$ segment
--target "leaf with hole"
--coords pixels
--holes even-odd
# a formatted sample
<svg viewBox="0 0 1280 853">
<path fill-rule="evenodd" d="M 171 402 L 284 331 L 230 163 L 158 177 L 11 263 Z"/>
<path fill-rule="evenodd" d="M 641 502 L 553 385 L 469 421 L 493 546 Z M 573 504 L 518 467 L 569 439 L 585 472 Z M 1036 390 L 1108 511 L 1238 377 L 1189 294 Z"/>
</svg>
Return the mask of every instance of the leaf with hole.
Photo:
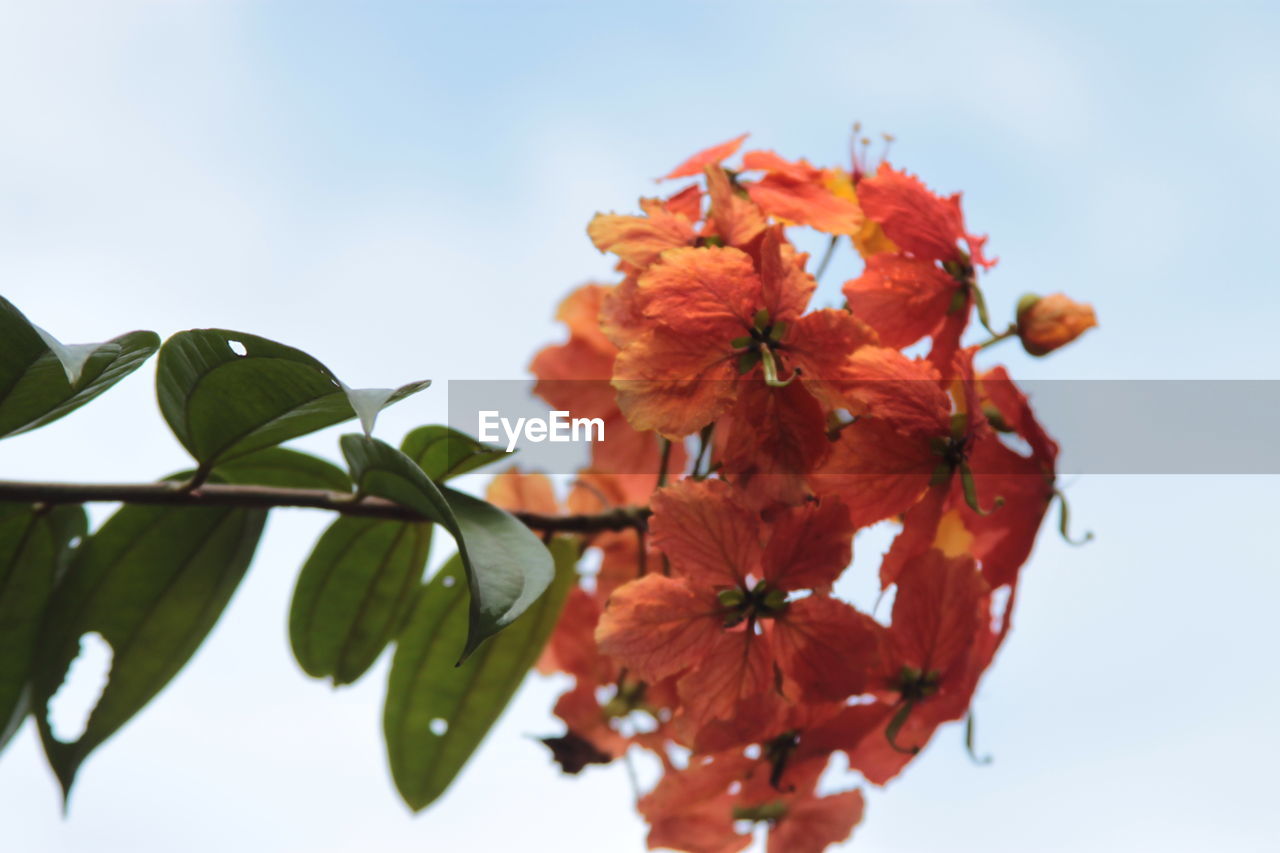
<svg viewBox="0 0 1280 853">
<path fill-rule="evenodd" d="M 26 503 L 0 503 L 0 750 L 21 723 L 28 709 L 28 680 L 36 642 L 47 602 L 74 546 L 87 532 L 86 514 L 80 505 L 59 506 L 43 512 Z"/>
<path fill-rule="evenodd" d="M 64 346 L 29 322 L 19 309 L 0 297 L 0 438 L 18 434 L 52 422 L 90 401 L 136 369 L 158 349 L 160 339 L 153 331 L 139 331 L 128 333 L 99 344 Z"/>
<path fill-rule="evenodd" d="M 159 408 L 174 434 L 205 471 L 232 459 L 358 416 L 353 398 L 364 416 L 428 387 L 429 381 L 415 382 L 381 393 L 375 406 L 366 393 L 349 390 L 323 363 L 297 349 L 253 335 L 221 329 L 201 329 L 176 333 L 161 346 L 156 378 Z"/>
<path fill-rule="evenodd" d="M 567 539 L 554 539 L 548 546 L 554 558 L 555 579 L 549 590 L 522 616 L 461 665 L 454 665 L 454 651 L 468 631 L 468 611 L 463 581 L 465 573 L 460 557 L 453 557 L 423 590 L 397 643 L 389 678 L 383 723 L 392 776 L 405 802 L 416 812 L 428 806 L 445 791 L 504 710 L 544 646 L 558 618 L 565 599 L 575 580 L 579 545 Z"/>
<path fill-rule="evenodd" d="M 34 710 L 45 751 L 66 796 L 83 761 L 99 745 L 143 708 L 187 662 L 216 622 L 249 565 L 267 516 L 264 510 L 218 507 L 199 508 L 128 505 L 117 512 L 80 546 L 65 576 L 50 600 L 40 635 L 31 678 Z M 91 632 L 99 634 L 111 647 L 112 663 L 107 683 L 78 740 L 67 743 L 54 738 L 48 719 L 49 706 L 79 651 L 81 637 Z"/>
<path fill-rule="evenodd" d="M 527 609 L 550 584 L 555 571 L 550 557 L 539 539 L 512 515 L 486 502 L 447 488 L 439 488 L 410 457 L 381 441 L 351 433 L 340 440 L 359 493 L 380 497 L 398 503 L 445 527 L 456 539 L 471 592 L 471 621 L 461 657 L 471 654 L 486 638 L 501 630 Z"/>
</svg>

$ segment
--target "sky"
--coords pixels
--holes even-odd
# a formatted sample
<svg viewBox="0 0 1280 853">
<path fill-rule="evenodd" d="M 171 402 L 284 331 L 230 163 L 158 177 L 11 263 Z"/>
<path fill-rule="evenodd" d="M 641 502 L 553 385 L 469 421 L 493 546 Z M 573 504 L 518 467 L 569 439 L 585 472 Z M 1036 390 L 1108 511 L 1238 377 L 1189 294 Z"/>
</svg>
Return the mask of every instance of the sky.
<svg viewBox="0 0 1280 853">
<path fill-rule="evenodd" d="M 1015 377 L 1030 379 L 1280 379 L 1275 277 L 1280 12 L 1265 2 L 814 3 L 218 2 L 2 2 L 0 6 L 0 293 L 64 342 L 99 341 L 132 329 L 230 328 L 261 334 L 315 354 L 351 386 L 391 386 L 426 377 L 438 385 L 384 413 L 377 434 L 392 443 L 413 426 L 446 420 L 446 380 L 520 378 L 537 348 L 562 339 L 554 305 L 574 285 L 611 274 L 583 231 L 595 211 L 632 211 L 653 180 L 697 149 L 751 130 L 753 144 L 820 163 L 845 164 L 850 123 L 896 136 L 892 157 L 942 192 L 963 191 L 967 220 L 1001 260 L 983 284 L 998 319 L 1026 292 L 1065 292 L 1096 307 L 1102 326 L 1048 360 L 999 351 Z M 1072 549 L 1047 528 L 1025 574 L 1014 631 L 976 696 L 978 748 L 995 759 L 980 768 L 967 759 L 958 725 L 945 730 L 899 780 L 868 794 L 867 816 L 847 848 L 868 851 L 1260 851 L 1280 849 L 1271 794 L 1280 753 L 1274 524 L 1277 476 L 1090 473 L 1065 477 L 1075 524 L 1097 538 Z M 29 723 L 0 756 L 0 819 L 6 852 L 192 851 L 642 851 L 644 834 L 621 766 L 561 778 L 534 737 L 561 731 L 548 710 L 563 683 L 532 677 L 453 789 L 415 818 L 395 796 L 379 741 L 385 658 L 355 686 L 334 690 L 300 672 L 287 649 L 286 614 L 295 574 L 326 518 L 298 509 L 274 513 L 249 575 L 202 649 L 150 706 L 87 761 L 66 818 Z M 150 364 L 89 407 L 39 431 L 0 442 L 2 478 L 120 481 L 156 478 L 188 464 L 156 410 Z M 868 573 L 888 539 L 878 530 L 856 540 L 854 572 Z M 830 305 L 856 265 L 846 252 L 818 293 Z M 1183 418 L 1206 428 L 1233 414 L 1197 405 L 1190 385 Z M 295 445 L 336 460 L 338 427 Z"/>
</svg>

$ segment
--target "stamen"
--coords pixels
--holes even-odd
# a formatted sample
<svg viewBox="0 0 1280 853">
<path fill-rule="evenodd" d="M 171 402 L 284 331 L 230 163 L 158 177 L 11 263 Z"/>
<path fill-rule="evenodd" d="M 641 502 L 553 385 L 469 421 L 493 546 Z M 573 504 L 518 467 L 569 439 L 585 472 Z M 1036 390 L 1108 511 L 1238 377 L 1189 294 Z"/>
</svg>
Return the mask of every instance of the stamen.
<svg viewBox="0 0 1280 853">
<path fill-rule="evenodd" d="M 976 488 L 972 472 L 967 462 L 962 462 L 960 466 L 961 480 L 964 495 L 966 502 L 972 510 L 982 516 L 987 516 L 1005 504 L 1004 497 L 996 496 L 991 510 L 984 510 L 979 504 Z"/>
<path fill-rule="evenodd" d="M 788 385 L 798 377 L 800 373 L 799 369 L 794 370 L 790 376 L 784 380 L 779 379 L 776 365 L 771 348 L 765 347 L 760 351 L 763 367 L 766 386 L 782 388 Z"/>
<path fill-rule="evenodd" d="M 974 763 L 980 765 L 986 765 L 992 763 L 992 757 L 989 755 L 979 757 L 975 751 L 974 716 L 972 711 L 966 716 L 965 739 L 965 746 L 969 756 Z"/>
<path fill-rule="evenodd" d="M 886 738 L 889 744 L 895 751 L 905 754 L 914 755 L 919 753 L 920 747 L 906 748 L 898 745 L 896 738 L 900 730 L 907 720 L 914 707 L 915 700 L 908 700 L 890 721 L 885 731 Z"/>
<path fill-rule="evenodd" d="M 1086 544 L 1094 538 L 1093 531 L 1088 531 L 1078 540 L 1071 538 L 1069 531 L 1069 507 L 1065 494 L 1059 489 L 1055 489 L 1053 495 L 1060 500 L 1059 532 L 1064 541 L 1071 545 L 1079 547 Z"/>
</svg>

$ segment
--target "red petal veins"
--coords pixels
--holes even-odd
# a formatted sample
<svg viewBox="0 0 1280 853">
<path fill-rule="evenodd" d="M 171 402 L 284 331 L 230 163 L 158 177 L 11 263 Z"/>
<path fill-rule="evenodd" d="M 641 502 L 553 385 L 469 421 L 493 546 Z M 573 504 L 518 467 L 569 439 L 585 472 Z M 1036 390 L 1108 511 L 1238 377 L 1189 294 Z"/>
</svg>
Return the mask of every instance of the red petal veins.
<svg viewBox="0 0 1280 853">
<path fill-rule="evenodd" d="M 648 216 L 597 214 L 588 225 L 588 234 L 594 244 L 600 251 L 613 253 L 621 260 L 642 270 L 655 262 L 664 251 L 693 244 L 696 238 L 692 223 L 682 215 L 672 213 L 664 207 L 655 206 Z"/>
<path fill-rule="evenodd" d="M 839 701 L 863 692 L 872 671 L 878 666 L 880 645 L 879 628 L 870 617 L 842 601 L 816 594 L 788 604 L 787 609 L 774 622 L 773 643 L 779 666 L 785 676 L 800 689 L 802 702 Z"/>
<path fill-rule="evenodd" d="M 759 518 L 740 504 L 727 483 L 721 480 L 683 480 L 654 494 L 651 504 L 653 511 L 649 524 L 651 540 L 670 560 L 672 571 L 696 584 L 711 586 L 742 586 L 748 574 L 758 574 L 762 550 Z"/>
<path fill-rule="evenodd" d="M 697 336 L 705 349 L 727 350 L 729 342 L 753 327 L 755 314 L 763 304 L 761 285 L 750 256 L 735 248 L 705 247 L 674 249 L 663 256 L 662 261 L 646 271 L 637 281 L 637 295 L 640 300 L 643 314 L 651 323 L 661 325 L 688 336 Z"/>
<path fill-rule="evenodd" d="M 874 175 L 862 179 L 857 186 L 858 197 L 865 215 L 880 224 L 885 235 L 904 251 L 922 260 L 935 261 L 956 260 L 959 255 L 958 242 L 966 236 L 957 194 L 944 199 L 932 193 L 916 176 L 895 170 L 887 163 L 882 163 Z"/>
<path fill-rule="evenodd" d="M 835 309 L 822 309 L 803 316 L 793 325 L 784 338 L 783 362 L 789 367 L 800 370 L 801 382 L 829 409 L 849 408 L 848 394 L 852 354 L 878 342 L 874 331 L 846 311 Z"/>
<path fill-rule="evenodd" d="M 932 366 L 922 361 L 909 359 L 895 349 L 867 346 L 856 351 L 850 358 L 848 377 L 849 395 L 863 403 L 871 414 L 887 421 L 900 431 L 909 434 L 948 436 L 951 430 L 951 400 L 939 385 L 939 374 Z"/>
<path fill-rule="evenodd" d="M 791 324 L 803 313 L 816 287 L 816 280 L 804 271 L 802 263 L 803 256 L 798 256 L 793 247 L 783 239 L 781 226 L 776 226 L 766 231 L 760 249 L 760 276 L 762 288 L 763 305 L 769 312 L 771 324 L 785 323 Z"/>
<path fill-rule="evenodd" d="M 981 628 L 982 608 L 988 588 L 971 556 L 947 558 L 938 550 L 930 550 L 905 566 L 899 576 L 890 629 L 891 639 L 901 662 L 924 673 L 937 672 L 944 681 L 949 671 L 968 652 Z"/>
<path fill-rule="evenodd" d="M 741 391 L 733 407 L 717 422 L 715 434 L 716 457 L 722 475 L 729 478 L 752 499 L 754 507 L 776 503 L 795 504 L 804 500 L 807 494 L 806 476 L 825 458 L 831 447 L 826 435 L 826 419 L 824 410 L 805 385 L 797 381 L 780 388 L 770 387 L 758 380 L 739 383 Z"/>
<path fill-rule="evenodd" d="M 705 170 L 710 206 L 708 216 L 717 235 L 730 247 L 744 247 L 761 234 L 766 226 L 765 217 L 755 202 L 738 194 L 725 171 L 717 166 L 710 166 Z"/>
<path fill-rule="evenodd" d="M 773 690 L 774 680 L 773 656 L 767 635 L 755 633 L 746 626 L 736 630 L 722 632 L 693 668 L 680 678 L 678 685 L 680 699 L 691 720 L 700 725 L 714 719 L 728 719 L 733 716 L 739 704 L 745 701 L 754 701 Z"/>
<path fill-rule="evenodd" d="M 864 801 L 861 792 L 855 790 L 822 797 L 806 796 L 789 803 L 786 815 L 770 829 L 766 847 L 767 853 L 821 853 L 830 845 L 847 840 L 861 820 L 864 812 Z"/>
<path fill-rule="evenodd" d="M 838 498 L 827 498 L 819 504 L 811 503 L 785 511 L 775 518 L 762 562 L 764 578 L 772 587 L 790 591 L 807 589 L 826 594 L 852 559 L 852 539 L 855 528 L 850 518 L 848 510 Z"/>
<path fill-rule="evenodd" d="M 935 332 L 946 317 L 960 285 L 954 278 L 937 267 L 934 262 L 893 254 L 872 255 L 867 261 L 865 270 L 859 278 L 846 282 L 843 291 L 852 312 L 876 331 L 882 344 L 897 349 L 906 347 Z"/>
<path fill-rule="evenodd" d="M 679 672 L 698 663 L 723 632 L 717 615 L 719 607 L 713 591 L 697 589 L 684 580 L 651 574 L 615 589 L 599 622 L 595 635 L 600 651 L 614 658 L 643 680 L 656 681 Z"/>
<path fill-rule="evenodd" d="M 928 487 L 940 459 L 931 452 L 927 439 L 900 433 L 885 421 L 872 418 L 862 418 L 843 428 L 826 461 L 808 480 L 816 495 L 837 495 L 847 506 L 853 526 L 860 528 L 904 513 L 919 500 Z"/>
<path fill-rule="evenodd" d="M 654 430 L 669 438 L 678 438 L 694 433 L 724 413 L 732 404 L 739 390 L 733 350 L 723 351 L 709 348 L 706 340 L 660 327 L 652 330 L 627 346 L 615 361 L 613 386 L 617 391 L 618 405 L 632 427 L 638 430 Z"/>
</svg>

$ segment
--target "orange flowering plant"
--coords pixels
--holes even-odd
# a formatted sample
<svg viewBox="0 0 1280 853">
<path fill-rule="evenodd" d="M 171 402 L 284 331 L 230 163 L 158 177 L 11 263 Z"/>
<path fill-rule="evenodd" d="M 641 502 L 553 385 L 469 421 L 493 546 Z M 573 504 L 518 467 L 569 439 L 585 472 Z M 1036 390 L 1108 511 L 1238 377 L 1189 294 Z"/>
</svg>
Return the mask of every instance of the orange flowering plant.
<svg viewBox="0 0 1280 853">
<path fill-rule="evenodd" d="M 625 439 L 598 447 L 569 500 L 588 490 L 602 506 L 639 512 L 634 538 L 585 538 L 583 547 L 604 552 L 600 572 L 580 579 L 539 665 L 571 675 L 575 684 L 556 706 L 567 733 L 546 741 L 567 773 L 640 749 L 656 755 L 664 775 L 637 805 L 650 825 L 649 846 L 708 853 L 739 850 L 751 843 L 751 823 L 766 826 L 769 851 L 818 851 L 848 837 L 864 812 L 859 790 L 829 791 L 818 783 L 836 752 L 868 782 L 881 786 L 903 770 L 944 722 L 966 718 L 976 686 L 1009 631 L 1021 568 L 1054 497 L 1056 448 L 1003 368 L 974 365 L 984 347 L 1016 334 L 1034 356 L 1064 345 L 1095 323 L 1092 310 L 1060 296 L 1024 298 L 1009 330 L 992 331 L 978 276 L 996 264 L 966 225 L 959 195 L 939 196 L 914 176 L 885 162 L 870 167 L 863 148 L 849 169 L 821 168 L 759 150 L 738 155 L 742 137 L 696 154 L 665 177 L 696 179 L 666 197 L 641 199 L 639 215 L 598 214 L 587 229 L 596 247 L 617 257 L 618 284 L 590 284 L 569 295 L 561 309 L 570 340 L 539 352 L 531 367 L 548 402 L 569 408 L 595 393 L 585 411 L 631 428 Z M 896 593 L 886 622 L 835 595 L 858 531 L 886 519 L 902 525 L 880 567 L 880 586 Z M 843 307 L 813 308 L 817 270 L 791 240 L 805 228 L 852 245 L 863 259 L 861 274 L 843 284 Z M 985 343 L 964 343 L 975 320 L 991 335 Z M 512 479 L 535 480 L 539 475 L 508 473 L 494 487 L 496 500 Z"/>
<path fill-rule="evenodd" d="M 149 703 L 197 650 L 248 568 L 272 508 L 306 506 L 336 514 L 300 568 L 288 624 L 293 653 L 305 673 L 341 685 L 360 679 L 384 650 L 392 653 L 382 722 L 393 781 L 415 811 L 435 802 L 478 746 L 530 669 L 567 674 L 572 683 L 553 708 L 565 731 L 543 740 L 566 773 L 646 752 L 663 775 L 636 803 L 650 826 L 649 845 L 705 853 L 741 850 L 764 832 L 769 852 L 809 853 L 849 837 L 864 811 L 856 784 L 834 785 L 827 767 L 838 752 L 865 783 L 881 786 L 903 771 L 944 723 L 967 718 L 975 688 L 1010 631 L 1021 571 L 1053 500 L 1058 449 L 1003 366 L 979 366 L 991 344 L 1017 337 L 1031 355 L 1046 355 L 1096 324 L 1092 309 L 1060 295 L 1024 297 L 1007 329 L 993 330 L 979 278 L 996 264 L 966 222 L 959 195 L 939 196 L 916 177 L 858 151 L 848 167 L 822 168 L 744 146 L 742 136 L 694 155 L 664 177 L 677 186 L 628 214 L 597 214 L 586 229 L 592 242 L 616 259 L 617 283 L 580 286 L 559 307 L 569 338 L 535 355 L 536 393 L 558 410 L 599 424 L 600 437 L 562 502 L 547 475 L 509 470 L 494 478 L 485 501 L 449 487 L 447 480 L 505 458 L 507 453 L 449 426 L 423 425 L 394 446 L 372 437 L 377 411 L 427 386 L 353 390 L 313 356 L 263 337 L 222 329 L 130 333 L 99 344 L 65 345 L 0 298 L 0 439 L 37 428 L 80 408 L 157 353 L 156 390 L 162 416 L 195 465 L 159 481 L 118 485 L 0 481 L 0 747 L 29 716 L 66 795 L 87 756 Z M 106 643 L 113 656 L 105 686 L 79 734 L 56 731 L 48 712 L 87 637 Z M 893 602 L 887 613 L 860 610 L 839 594 L 858 532 L 883 521 L 899 526 L 877 578 Z M 279 444 L 354 417 L 363 431 L 341 437 L 345 468 Z M 862 259 L 837 308 L 814 305 L 818 281 L 841 244 Z M 448 532 L 458 551 L 428 578 L 426 566 L 436 527 Z M 120 501 L 122 508 L 91 532 L 83 504 Z M 816 235 L 828 248 L 816 266 L 796 244 Z"/>
</svg>

